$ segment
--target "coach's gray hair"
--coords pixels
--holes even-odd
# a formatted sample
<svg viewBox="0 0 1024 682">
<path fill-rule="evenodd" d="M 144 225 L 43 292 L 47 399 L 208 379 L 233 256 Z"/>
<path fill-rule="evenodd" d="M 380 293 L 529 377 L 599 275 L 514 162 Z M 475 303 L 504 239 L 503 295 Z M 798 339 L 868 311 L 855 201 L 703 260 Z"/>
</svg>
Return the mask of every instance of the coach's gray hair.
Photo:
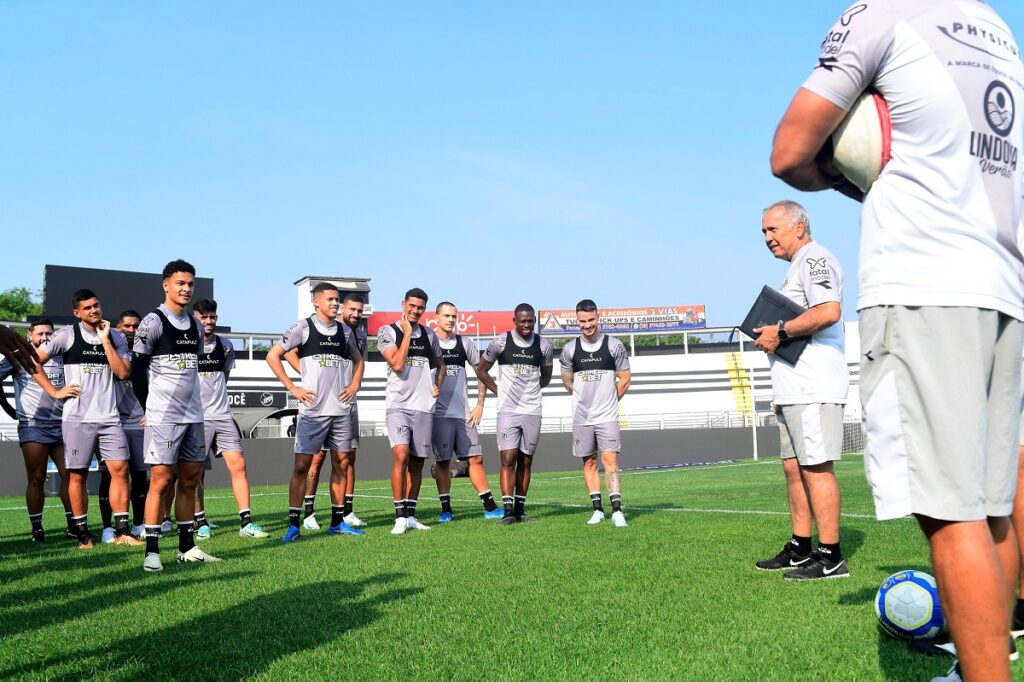
<svg viewBox="0 0 1024 682">
<path fill-rule="evenodd" d="M 787 200 L 783 200 L 774 203 L 764 209 L 763 215 L 775 209 L 782 209 L 789 226 L 793 226 L 800 222 L 804 223 L 807 234 L 811 234 L 811 229 L 809 217 L 804 207 L 795 201 Z"/>
</svg>

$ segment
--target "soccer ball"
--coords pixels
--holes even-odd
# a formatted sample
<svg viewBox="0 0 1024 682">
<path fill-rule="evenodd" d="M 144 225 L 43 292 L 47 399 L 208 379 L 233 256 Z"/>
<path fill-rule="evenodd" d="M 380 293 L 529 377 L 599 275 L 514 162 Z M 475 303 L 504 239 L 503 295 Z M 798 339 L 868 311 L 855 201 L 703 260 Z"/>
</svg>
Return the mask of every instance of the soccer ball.
<svg viewBox="0 0 1024 682">
<path fill-rule="evenodd" d="M 832 163 L 848 180 L 864 192 L 868 191 L 890 159 L 892 133 L 888 105 L 877 91 L 869 90 L 860 96 L 832 137 L 833 148 Z"/>
<path fill-rule="evenodd" d="M 938 595 L 935 579 L 929 574 L 914 570 L 906 570 L 894 574 L 885 579 L 877 591 L 875 602 L 875 611 L 882 628 L 891 636 L 898 639 L 919 639 L 935 637 L 944 627 L 944 618 Z"/>
</svg>

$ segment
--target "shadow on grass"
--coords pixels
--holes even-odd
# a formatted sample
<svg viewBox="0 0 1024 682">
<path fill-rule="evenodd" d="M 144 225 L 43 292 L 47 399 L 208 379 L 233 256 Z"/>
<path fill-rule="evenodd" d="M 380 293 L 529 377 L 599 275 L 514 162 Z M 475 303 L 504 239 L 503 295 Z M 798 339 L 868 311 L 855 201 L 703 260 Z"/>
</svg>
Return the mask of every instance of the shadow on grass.
<svg viewBox="0 0 1024 682">
<path fill-rule="evenodd" d="M 847 527 L 841 527 L 840 532 L 840 540 L 842 553 L 848 560 L 854 556 L 864 543 L 865 534 L 859 530 Z"/>
<path fill-rule="evenodd" d="M 65 651 L 22 665 L 0 667 L 0 678 L 18 678 L 46 674 L 47 679 L 71 682 L 96 674 L 112 677 L 129 676 L 136 679 L 168 679 L 194 673 L 206 679 L 239 679 L 263 673 L 278 659 L 326 644 L 350 631 L 364 627 L 381 618 L 390 603 L 420 594 L 422 588 L 393 589 L 365 598 L 360 597 L 368 586 L 389 584 L 403 578 L 405 574 L 387 573 L 358 582 L 326 581 L 257 596 L 225 609 L 170 626 L 79 652 Z M 194 646 L 197 636 L 216 646 Z M 340 677 L 350 676 L 354 670 L 338 671 Z"/>
<path fill-rule="evenodd" d="M 249 571 L 241 571 L 212 575 L 198 575 L 194 570 L 171 575 L 164 575 L 132 585 L 130 589 L 122 589 L 126 582 L 144 577 L 140 567 L 103 575 L 102 578 L 93 577 L 68 585 L 61 585 L 59 589 L 45 588 L 11 595 L 11 599 L 18 599 L 23 603 L 35 603 L 32 608 L 0 608 L 0 637 L 26 632 L 59 624 L 72 619 L 88 617 L 111 607 L 119 607 L 163 594 L 170 590 L 184 586 L 202 589 L 205 584 L 213 587 L 212 583 L 226 583 L 251 577 L 256 573 Z M 76 597 L 75 592 L 84 593 L 91 591 L 95 593 Z"/>
<path fill-rule="evenodd" d="M 948 657 L 932 657 L 912 651 L 908 646 L 907 642 L 894 639 L 888 635 L 879 627 L 877 631 L 877 646 L 879 667 L 883 672 L 886 680 L 893 680 L 899 682 L 917 682 L 923 679 L 930 679 L 934 675 L 943 675 L 952 665 L 954 660 L 952 656 Z"/>
</svg>

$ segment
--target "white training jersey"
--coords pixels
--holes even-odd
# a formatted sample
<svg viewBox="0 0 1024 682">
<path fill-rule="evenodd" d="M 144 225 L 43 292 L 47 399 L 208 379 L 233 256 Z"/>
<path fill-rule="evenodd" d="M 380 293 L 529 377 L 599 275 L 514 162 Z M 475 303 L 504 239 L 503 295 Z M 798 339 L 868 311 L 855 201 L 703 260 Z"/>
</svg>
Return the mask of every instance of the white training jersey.
<svg viewBox="0 0 1024 682">
<path fill-rule="evenodd" d="M 1024 102 L 1024 64 L 1010 29 L 992 9 L 979 0 L 869 0 L 853 3 L 832 27 L 822 44 L 817 66 L 803 86 L 846 110 L 869 86 L 876 88 L 889 104 L 892 126 L 891 159 L 866 197 L 863 205 L 858 309 L 882 305 L 925 306 L 965 306 L 992 309 L 1024 320 L 1024 260 L 1018 240 L 1022 209 L 1022 170 L 1018 157 L 1022 142 L 1022 124 L 1015 108 Z"/>
</svg>

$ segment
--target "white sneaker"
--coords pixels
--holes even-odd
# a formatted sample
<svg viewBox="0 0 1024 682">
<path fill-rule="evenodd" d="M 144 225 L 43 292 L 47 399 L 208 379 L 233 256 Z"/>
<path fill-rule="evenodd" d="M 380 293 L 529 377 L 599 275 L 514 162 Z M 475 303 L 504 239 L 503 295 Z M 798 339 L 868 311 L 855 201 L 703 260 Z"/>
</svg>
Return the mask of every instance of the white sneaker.
<svg viewBox="0 0 1024 682">
<path fill-rule="evenodd" d="M 344 522 L 349 525 L 353 527 L 365 527 L 367 524 L 359 518 L 352 512 L 344 517 Z"/>
<path fill-rule="evenodd" d="M 421 523 L 414 517 L 409 517 L 407 520 L 407 528 L 410 530 L 429 531 L 430 527 Z"/>
<path fill-rule="evenodd" d="M 262 538 L 266 538 L 270 535 L 257 524 L 251 522 L 240 529 L 239 532 L 239 537 Z"/>
<path fill-rule="evenodd" d="M 392 528 L 391 533 L 393 535 L 400 535 L 405 533 L 407 529 L 407 519 L 402 517 L 398 517 L 395 521 L 394 527 Z"/>
<path fill-rule="evenodd" d="M 110 544 L 114 542 L 115 537 L 115 533 L 114 528 L 106 527 L 102 529 L 101 542 L 104 544 Z"/>
<path fill-rule="evenodd" d="M 627 527 L 628 525 L 626 519 L 622 511 L 617 511 L 612 513 L 612 520 L 614 527 Z"/>
<path fill-rule="evenodd" d="M 932 678 L 931 682 L 962 682 L 962 678 L 960 674 L 959 661 L 956 661 L 952 667 L 945 676 L 936 677 Z"/>
<path fill-rule="evenodd" d="M 144 561 L 144 570 L 148 572 L 158 572 L 163 570 L 162 561 L 161 563 L 160 555 L 156 553 L 146 553 Z"/>
<path fill-rule="evenodd" d="M 162 522 L 160 530 L 162 534 L 166 534 L 171 533 L 174 529 L 172 522 L 170 520 L 166 520 Z"/>
<path fill-rule="evenodd" d="M 311 514 L 303 520 L 303 527 L 308 530 L 320 530 L 320 526 L 317 521 L 314 515 Z"/>
<path fill-rule="evenodd" d="M 606 518 L 604 512 L 600 510 L 594 510 L 591 517 L 587 522 L 588 525 L 595 525 L 601 523 Z"/>
<path fill-rule="evenodd" d="M 207 525 L 212 529 L 216 529 L 220 527 L 218 524 L 216 524 L 209 520 L 207 520 Z"/>
<path fill-rule="evenodd" d="M 137 539 L 144 540 L 145 538 L 145 524 L 140 524 L 132 527 L 130 534 Z"/>
<path fill-rule="evenodd" d="M 184 553 L 178 553 L 178 562 L 189 563 L 195 562 L 200 563 L 207 563 L 220 562 L 221 559 L 208 554 L 197 546 L 193 546 L 191 549 Z"/>
</svg>

